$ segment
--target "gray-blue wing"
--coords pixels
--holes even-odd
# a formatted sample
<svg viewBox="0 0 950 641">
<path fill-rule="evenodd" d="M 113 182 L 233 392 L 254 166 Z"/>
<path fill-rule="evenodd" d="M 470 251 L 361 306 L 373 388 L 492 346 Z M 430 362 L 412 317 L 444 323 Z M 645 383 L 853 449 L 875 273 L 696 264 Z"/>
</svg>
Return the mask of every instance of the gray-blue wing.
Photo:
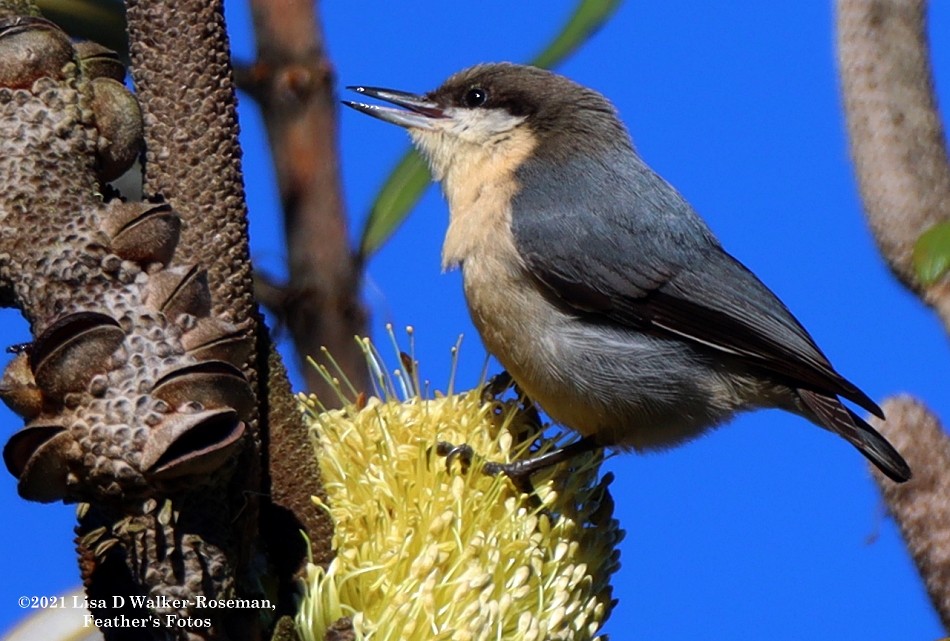
<svg viewBox="0 0 950 641">
<path fill-rule="evenodd" d="M 517 247 L 534 279 L 565 305 L 599 322 L 608 322 L 634 330 L 666 332 L 742 358 L 796 387 L 840 395 L 881 416 L 881 409 L 859 389 L 836 372 L 801 324 L 759 279 L 723 249 L 684 199 L 641 161 L 631 168 L 629 156 L 612 159 L 577 161 L 559 166 L 553 181 L 550 173 L 526 163 L 518 173 L 521 189 L 513 201 L 512 232 Z"/>
</svg>

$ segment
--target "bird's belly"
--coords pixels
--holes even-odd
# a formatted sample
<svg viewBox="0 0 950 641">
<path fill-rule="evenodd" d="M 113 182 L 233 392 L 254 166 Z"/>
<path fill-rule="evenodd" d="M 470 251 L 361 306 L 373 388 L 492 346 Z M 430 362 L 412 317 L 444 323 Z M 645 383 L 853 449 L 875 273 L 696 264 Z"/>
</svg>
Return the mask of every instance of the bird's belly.
<svg viewBox="0 0 950 641">
<path fill-rule="evenodd" d="M 607 445 L 638 449 L 653 449 L 671 446 L 689 439 L 718 424 L 746 406 L 736 385 L 738 378 L 721 375 L 716 361 L 680 340 L 660 337 L 606 324 L 594 324 L 569 313 L 544 297 L 529 278 L 509 268 L 506 263 L 483 257 L 480 261 L 466 260 L 463 269 L 466 298 L 474 322 L 488 351 L 492 353 L 525 391 L 553 420 Z"/>
</svg>

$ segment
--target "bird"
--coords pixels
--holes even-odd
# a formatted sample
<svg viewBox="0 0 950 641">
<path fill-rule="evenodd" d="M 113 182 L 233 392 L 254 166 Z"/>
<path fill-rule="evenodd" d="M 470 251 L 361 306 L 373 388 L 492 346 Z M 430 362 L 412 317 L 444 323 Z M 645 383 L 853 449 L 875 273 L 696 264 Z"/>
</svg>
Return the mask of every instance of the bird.
<svg viewBox="0 0 950 641">
<path fill-rule="evenodd" d="M 461 268 L 466 303 L 481 340 L 526 395 L 556 422 L 581 434 L 580 441 L 548 455 L 493 468 L 512 474 L 525 474 L 595 447 L 640 451 L 665 449 L 690 440 L 748 410 L 775 408 L 794 413 L 845 439 L 890 479 L 901 483 L 911 478 L 910 466 L 884 437 L 841 401 L 845 399 L 883 419 L 882 409 L 854 384 L 838 373 L 798 320 L 764 283 L 726 250 L 683 196 L 644 162 L 612 103 L 598 92 L 552 71 L 510 63 L 484 63 L 460 71 L 425 95 L 364 85 L 347 88 L 387 105 L 344 100 L 350 108 L 406 129 L 443 191 L 450 213 L 442 251 L 442 269 Z"/>
</svg>

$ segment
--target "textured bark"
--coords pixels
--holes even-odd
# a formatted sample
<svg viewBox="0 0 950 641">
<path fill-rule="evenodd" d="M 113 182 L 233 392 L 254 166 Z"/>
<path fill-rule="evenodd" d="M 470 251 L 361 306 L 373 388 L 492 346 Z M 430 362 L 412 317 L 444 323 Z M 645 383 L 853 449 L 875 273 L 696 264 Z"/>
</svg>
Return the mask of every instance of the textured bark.
<svg viewBox="0 0 950 641">
<path fill-rule="evenodd" d="M 13 10 L 33 11 L 23 1 L 0 0 L 0 302 L 19 308 L 30 323 L 35 340 L 13 359 L 0 380 L 0 397 L 27 422 L 4 446 L 4 460 L 25 499 L 81 503 L 77 542 L 82 578 L 91 598 L 126 597 L 128 606 L 96 608 L 95 617 L 129 616 L 159 622 L 152 628 L 104 628 L 107 639 L 260 639 L 279 615 L 294 612 L 292 571 L 305 553 L 291 509 L 301 510 L 320 560 L 328 557 L 330 525 L 301 495 L 319 492 L 319 474 L 306 468 L 290 489 L 274 488 L 273 495 L 292 499 L 275 505 L 262 455 L 287 451 L 299 457 L 306 435 L 283 371 L 254 306 L 228 49 L 219 2 L 132 2 L 129 14 L 141 107 L 121 83 L 122 69 L 98 49 L 75 45 L 53 24 L 41 19 L 12 17 Z M 103 185 L 135 161 L 143 141 L 144 116 L 148 202 L 125 202 Z M 203 608 L 196 597 L 270 600 L 276 607 Z M 132 606 L 130 596 L 151 597 L 150 605 Z"/>
<path fill-rule="evenodd" d="M 161 194 L 182 211 L 186 223 L 179 252 L 207 261 L 214 309 L 239 325 L 250 317 L 257 328 L 255 358 L 245 369 L 264 408 L 261 434 L 266 465 L 263 486 L 255 482 L 255 460 L 245 470 L 246 480 L 271 498 L 263 513 L 264 531 L 271 544 L 271 553 L 283 571 L 295 571 L 304 553 L 297 530 L 303 528 L 311 537 L 313 557 L 319 562 L 329 561 L 332 527 L 325 514 L 314 506 L 310 496 L 323 494 L 319 475 L 306 430 L 287 381 L 286 372 L 269 339 L 252 297 L 253 283 L 248 251 L 245 201 L 240 166 L 234 91 L 229 61 L 228 44 L 219 3 L 190 0 L 170 11 L 166 2 L 129 2 L 129 19 L 134 77 L 144 107 L 146 126 L 145 192 Z M 286 470 L 288 462 L 294 462 L 289 475 Z"/>
<path fill-rule="evenodd" d="M 180 260 L 203 260 L 207 267 L 214 314 L 228 316 L 238 325 L 255 315 L 247 234 L 246 210 L 237 136 L 237 113 L 229 61 L 229 45 L 219 2 L 180 0 L 174 3 L 143 0 L 132 0 L 128 8 L 133 80 L 144 113 L 146 145 L 144 189 L 147 196 L 156 194 L 174 206 L 186 222 L 176 254 Z"/>
<path fill-rule="evenodd" d="M 248 420 L 249 437 L 236 463 L 240 471 L 220 490 L 232 519 L 229 550 L 234 580 L 250 585 L 258 578 L 249 575 L 250 565 L 265 552 L 259 548 L 260 492 L 262 488 L 260 449 L 262 425 L 258 405 L 264 394 L 257 359 L 268 349 L 254 309 L 239 149 L 236 138 L 237 114 L 230 76 L 228 43 L 219 2 L 144 2 L 128 2 L 128 20 L 133 81 L 143 109 L 146 147 L 143 191 L 147 197 L 159 197 L 172 204 L 183 218 L 184 227 L 176 254 L 180 261 L 204 263 L 207 273 L 212 314 L 247 330 L 254 348 L 242 368 L 249 381 L 254 400 Z M 259 627 L 246 617 L 236 617 L 227 624 L 228 632 L 213 630 L 212 636 L 259 637 Z M 194 509 L 207 509 L 208 499 L 195 501 Z M 245 593 L 237 585 L 227 593 Z"/>
<path fill-rule="evenodd" d="M 366 334 L 366 313 L 359 298 L 362 269 L 349 246 L 337 151 L 337 106 L 334 89 L 334 72 L 324 49 L 323 36 L 316 18 L 316 4 L 311 0 L 251 0 L 259 58 L 242 75 L 242 85 L 260 104 L 274 162 L 284 214 L 289 280 L 282 286 L 261 278 L 257 291 L 259 299 L 278 316 L 291 334 L 299 357 L 320 357 L 322 347 L 326 347 L 357 389 L 369 390 L 368 375 L 363 355 L 353 337 Z M 338 404 L 337 395 L 314 369 L 302 359 L 302 367 L 308 388 L 328 406 Z"/>
<path fill-rule="evenodd" d="M 90 595 L 184 598 L 263 594 L 251 587 L 249 555 L 234 518 L 245 508 L 243 497 L 222 490 L 231 485 L 237 457 L 250 457 L 252 443 L 245 426 L 252 417 L 247 378 L 229 360 L 243 360 L 248 342 L 233 325 L 211 316 L 210 295 L 202 269 L 173 259 L 181 221 L 168 205 L 103 200 L 101 183 L 130 165 L 141 147 L 142 120 L 138 104 L 104 66 L 85 66 L 83 55 L 57 27 L 38 18 L 0 23 L 0 278 L 3 299 L 21 310 L 30 322 L 35 341 L 6 368 L 0 395 L 28 421 L 4 447 L 4 460 L 25 499 L 83 503 L 78 531 L 81 573 Z M 208 614 L 208 622 L 182 628 L 168 627 L 137 631 L 139 638 L 254 638 L 260 629 L 258 611 L 208 612 L 191 604 L 122 610 L 140 616 L 187 618 Z M 107 618 L 119 611 L 102 607 L 93 614 Z M 108 632 L 112 639 L 132 634 L 124 630 Z M 225 341 L 209 352 L 208 338 Z"/>
<path fill-rule="evenodd" d="M 913 250 L 918 238 L 933 225 L 950 219 L 950 173 L 943 127 L 937 110 L 926 33 L 926 2 L 922 0 L 837 0 L 838 57 L 851 150 L 866 215 L 883 257 L 899 280 L 935 310 L 950 332 L 950 276 L 926 286 L 917 279 L 913 263 Z M 875 426 L 902 452 L 913 470 L 914 478 L 902 485 L 894 484 L 872 470 L 945 626 L 950 629 L 950 441 L 936 418 L 918 401 L 903 395 L 882 403 L 888 421 L 873 420 Z"/>
</svg>

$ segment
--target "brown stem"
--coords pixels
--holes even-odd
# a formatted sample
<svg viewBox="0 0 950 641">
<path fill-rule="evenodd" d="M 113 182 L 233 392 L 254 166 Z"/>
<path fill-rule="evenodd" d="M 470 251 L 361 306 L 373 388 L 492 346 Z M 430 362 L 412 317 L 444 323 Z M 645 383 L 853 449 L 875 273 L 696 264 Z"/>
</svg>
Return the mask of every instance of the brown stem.
<svg viewBox="0 0 950 641">
<path fill-rule="evenodd" d="M 943 128 L 936 107 L 926 31 L 926 0 L 837 0 L 838 56 L 851 149 L 865 211 L 882 255 L 899 280 L 935 309 L 950 332 L 950 276 L 926 287 L 917 279 L 913 262 L 913 249 L 920 235 L 936 223 L 950 220 L 950 174 Z M 921 403 L 909 397 L 897 397 L 882 404 L 888 421 L 874 420 L 875 426 L 901 451 L 913 470 L 914 478 L 905 484 L 894 484 L 872 471 L 896 520 L 944 624 L 950 625 L 950 507 L 945 498 L 950 495 L 950 443 L 937 420 Z"/>
<path fill-rule="evenodd" d="M 281 314 L 284 310 L 286 306 L 287 293 L 283 285 L 274 280 L 269 276 L 260 272 L 256 272 L 254 279 L 254 294 L 255 298 L 261 305 L 270 310 L 277 316 L 277 321 L 278 329 L 286 323 L 286 319 Z"/>
<path fill-rule="evenodd" d="M 359 299 L 361 268 L 349 246 L 339 170 L 337 143 L 337 108 L 334 96 L 334 74 L 323 45 L 323 39 L 313 0 L 252 0 L 259 60 L 241 73 L 252 95 L 260 102 L 273 156 L 284 213 L 288 260 L 289 281 L 282 286 L 281 307 L 271 308 L 284 320 L 301 357 L 320 355 L 322 346 L 328 349 L 357 389 L 368 389 L 368 377 L 363 356 L 353 337 L 365 335 L 366 313 Z M 337 397 L 313 368 L 304 363 L 307 386 L 327 405 L 335 404 Z"/>
<path fill-rule="evenodd" d="M 950 444 L 937 418 L 920 402 L 908 396 L 899 396 L 885 400 L 883 407 L 888 421 L 872 420 L 873 425 L 899 449 L 914 471 L 913 480 L 902 484 L 895 484 L 872 468 L 876 480 L 891 512 L 897 521 L 908 548 L 924 580 L 933 603 L 945 627 L 950 628 L 950 556 L 946 542 L 946 533 L 950 532 L 950 461 Z"/>
<path fill-rule="evenodd" d="M 926 31 L 926 3 L 922 0 L 838 0 L 838 57 L 851 150 L 867 217 L 883 255 L 899 280 L 935 309 L 950 331 L 950 276 L 926 288 L 917 279 L 912 260 L 913 248 L 920 235 L 935 223 L 950 220 L 950 177 L 944 133 L 936 105 Z"/>
</svg>

